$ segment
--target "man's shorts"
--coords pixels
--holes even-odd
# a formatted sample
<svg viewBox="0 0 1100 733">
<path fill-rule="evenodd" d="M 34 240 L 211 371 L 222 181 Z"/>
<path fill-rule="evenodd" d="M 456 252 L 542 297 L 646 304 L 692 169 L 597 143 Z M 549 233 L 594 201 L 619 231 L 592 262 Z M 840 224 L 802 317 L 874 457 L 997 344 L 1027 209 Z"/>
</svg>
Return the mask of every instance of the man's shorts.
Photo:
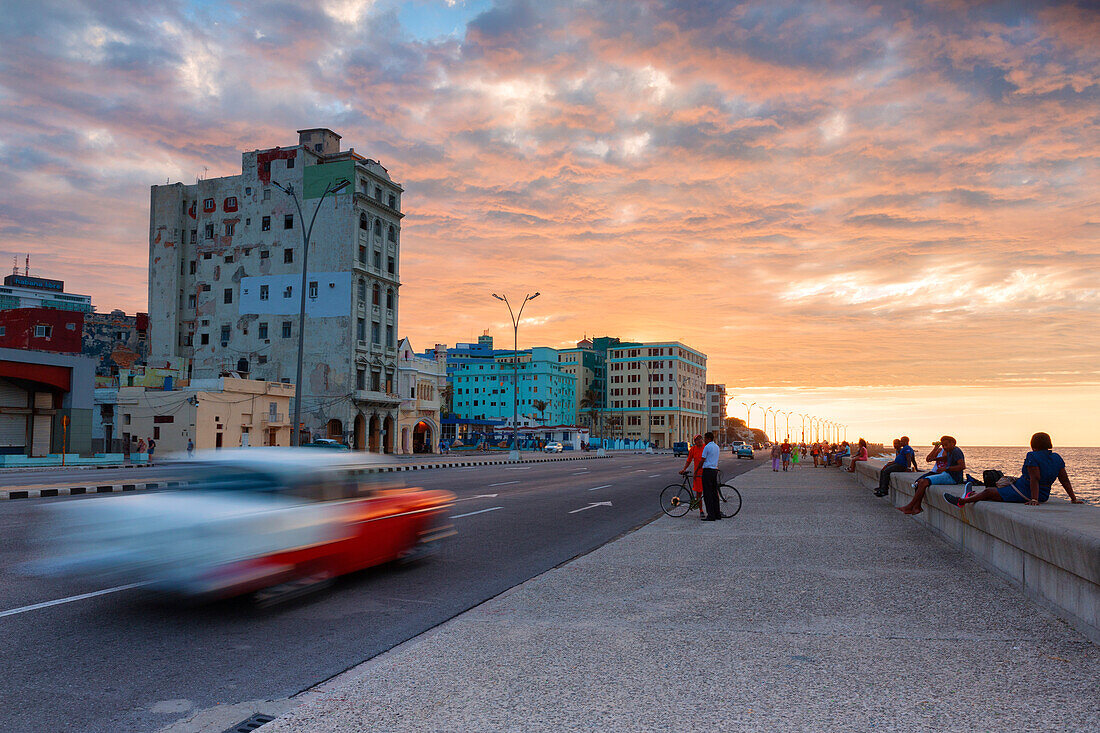
<svg viewBox="0 0 1100 733">
<path fill-rule="evenodd" d="M 930 485 L 955 485 L 961 483 L 957 481 L 947 472 L 940 472 L 942 473 L 935 474 L 925 477 L 930 483 Z"/>
</svg>

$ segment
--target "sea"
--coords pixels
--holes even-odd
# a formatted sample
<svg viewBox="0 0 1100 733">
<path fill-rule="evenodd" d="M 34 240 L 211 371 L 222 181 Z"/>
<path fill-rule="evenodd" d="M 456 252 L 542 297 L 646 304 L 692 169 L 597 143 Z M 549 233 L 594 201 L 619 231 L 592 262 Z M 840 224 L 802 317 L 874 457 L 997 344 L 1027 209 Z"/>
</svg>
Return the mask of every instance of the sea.
<svg viewBox="0 0 1100 733">
<path fill-rule="evenodd" d="M 1100 447 L 1069 447 L 1054 449 L 1065 461 L 1073 490 L 1078 497 L 1093 505 L 1100 505 Z M 982 470 L 997 469 L 1010 476 L 1021 476 L 1023 460 L 1030 447 L 994 447 L 961 445 L 965 458 L 968 473 L 980 479 Z M 919 466 L 925 466 L 924 457 L 931 451 L 931 446 L 914 446 Z M 1068 495 L 1056 480 L 1050 495 L 1068 499 Z"/>
</svg>

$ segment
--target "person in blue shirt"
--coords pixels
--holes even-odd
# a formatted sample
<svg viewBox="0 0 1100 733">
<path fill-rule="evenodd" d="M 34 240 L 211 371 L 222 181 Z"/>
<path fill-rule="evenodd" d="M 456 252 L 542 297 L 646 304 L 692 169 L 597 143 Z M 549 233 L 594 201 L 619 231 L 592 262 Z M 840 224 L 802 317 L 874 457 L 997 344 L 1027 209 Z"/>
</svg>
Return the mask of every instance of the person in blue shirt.
<svg viewBox="0 0 1100 733">
<path fill-rule="evenodd" d="M 1067 474 L 1064 461 L 1059 454 L 1053 452 L 1051 437 L 1046 433 L 1040 432 L 1033 435 L 1030 442 L 1031 450 L 1025 457 L 1020 477 L 1014 482 L 1001 487 L 991 487 L 968 497 L 962 498 L 948 493 L 943 496 L 948 502 L 960 507 L 966 504 L 984 500 L 1024 503 L 1029 506 L 1035 506 L 1048 500 L 1055 478 L 1059 481 L 1069 496 L 1072 503 L 1084 503 L 1076 497 Z"/>
<path fill-rule="evenodd" d="M 874 495 L 880 497 L 886 496 L 889 487 L 890 475 L 897 472 L 908 472 L 911 465 L 914 472 L 919 470 L 916 465 L 915 453 L 910 445 L 908 436 L 902 436 L 902 438 L 894 440 L 895 457 L 893 461 L 885 466 L 880 473 L 879 480 L 879 487 L 875 490 Z"/>
<path fill-rule="evenodd" d="M 919 514 L 922 510 L 923 499 L 929 486 L 934 485 L 950 485 L 963 483 L 963 473 L 966 467 L 963 452 L 958 447 L 955 437 L 945 435 L 933 445 L 933 449 L 926 460 L 935 461 L 935 470 L 919 478 L 914 484 L 914 496 L 910 503 L 897 509 L 903 513 L 912 515 Z"/>
</svg>

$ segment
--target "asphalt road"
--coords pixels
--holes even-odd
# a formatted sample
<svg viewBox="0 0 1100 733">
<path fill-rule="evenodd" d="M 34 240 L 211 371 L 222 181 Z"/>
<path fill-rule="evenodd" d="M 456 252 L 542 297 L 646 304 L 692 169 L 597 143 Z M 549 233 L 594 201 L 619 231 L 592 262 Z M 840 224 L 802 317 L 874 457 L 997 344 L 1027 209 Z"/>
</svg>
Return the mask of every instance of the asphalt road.
<svg viewBox="0 0 1100 733">
<path fill-rule="evenodd" d="M 429 470 L 393 475 L 411 485 L 449 489 L 459 496 L 453 512 L 458 533 L 433 558 L 409 567 L 386 566 L 342 578 L 333 588 L 266 611 L 237 600 L 192 609 L 169 604 L 138 589 L 88 596 L 57 605 L 17 610 L 105 589 L 75 582 L 23 578 L 15 568 L 28 555 L 28 531 L 36 506 L 50 501 L 112 501 L 113 495 L 0 502 L 0 670 L 0 731 L 154 731 L 199 710 L 240 701 L 286 698 L 359 664 L 538 574 L 597 547 L 657 516 L 659 489 L 674 480 L 683 460 L 669 456 L 620 455 L 606 460 Z M 757 465 L 756 461 L 737 461 L 723 454 L 725 480 Z"/>
</svg>

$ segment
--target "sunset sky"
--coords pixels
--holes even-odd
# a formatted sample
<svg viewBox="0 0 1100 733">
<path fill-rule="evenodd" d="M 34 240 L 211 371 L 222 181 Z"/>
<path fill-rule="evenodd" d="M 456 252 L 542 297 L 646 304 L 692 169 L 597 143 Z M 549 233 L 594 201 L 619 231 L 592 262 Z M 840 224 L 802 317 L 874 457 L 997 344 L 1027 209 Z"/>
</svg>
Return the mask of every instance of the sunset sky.
<svg viewBox="0 0 1100 733">
<path fill-rule="evenodd" d="M 883 440 L 905 431 L 923 444 L 947 431 L 965 445 L 1023 445 L 1034 430 L 1050 431 L 1057 445 L 1100 445 L 1100 16 L 1093 4 L 930 2 L 883 3 L 429 0 L 330 0 L 323 2 L 2 2 L 0 39 L 0 256 L 31 254 L 31 273 L 65 280 L 69 291 L 92 295 L 98 310 L 146 310 L 149 185 L 240 173 L 240 151 L 296 144 L 298 128 L 324 126 L 343 134 L 343 145 L 382 162 L 405 187 L 400 331 L 418 348 L 473 339 L 485 329 L 510 343 L 508 314 L 489 292 L 542 292 L 520 330 L 520 345 L 568 346 L 586 334 L 641 340 L 678 339 L 709 354 L 708 381 L 726 383 L 742 418 L 741 400 L 847 422 L 849 436 Z"/>
</svg>

